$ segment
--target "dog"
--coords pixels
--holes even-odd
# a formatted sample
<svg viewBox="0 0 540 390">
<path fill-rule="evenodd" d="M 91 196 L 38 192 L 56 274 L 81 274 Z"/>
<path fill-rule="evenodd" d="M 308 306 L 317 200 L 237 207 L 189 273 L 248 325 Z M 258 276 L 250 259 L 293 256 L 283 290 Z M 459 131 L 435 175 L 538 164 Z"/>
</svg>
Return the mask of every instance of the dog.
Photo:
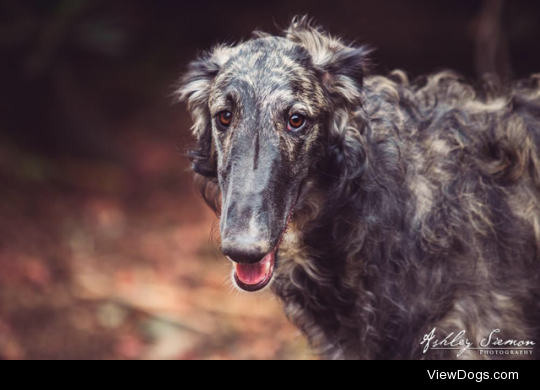
<svg viewBox="0 0 540 390">
<path fill-rule="evenodd" d="M 304 333 L 317 353 L 324 359 L 536 359 L 534 347 L 540 338 L 540 75 L 502 88 L 488 82 L 475 87 L 453 72 L 442 72 L 411 82 L 405 73 L 397 70 L 386 77 L 370 74 L 370 48 L 348 45 L 301 16 L 280 37 L 256 31 L 252 39 L 239 44 L 217 46 L 191 63 L 177 94 L 187 104 L 194 120 L 193 133 L 197 144 L 189 154 L 201 195 L 220 218 L 221 250 L 232 262 L 234 283 L 243 291 L 254 292 L 269 288 L 281 299 L 288 318 Z"/>
</svg>

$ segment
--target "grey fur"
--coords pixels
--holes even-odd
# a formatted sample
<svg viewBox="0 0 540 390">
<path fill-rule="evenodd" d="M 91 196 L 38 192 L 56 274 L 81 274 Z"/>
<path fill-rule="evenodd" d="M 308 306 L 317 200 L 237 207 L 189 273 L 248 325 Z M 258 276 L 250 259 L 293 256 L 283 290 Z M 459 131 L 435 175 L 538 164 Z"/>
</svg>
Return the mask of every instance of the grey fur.
<svg viewBox="0 0 540 390">
<path fill-rule="evenodd" d="M 540 75 L 504 88 L 474 88 L 453 72 L 440 73 L 411 83 L 403 72 L 394 72 L 389 77 L 369 76 L 368 50 L 362 47 L 351 47 L 312 26 L 305 18 L 298 18 L 281 38 L 259 33 L 253 40 L 231 47 L 222 46 L 206 54 L 192 64 L 180 90 L 180 97 L 188 103 L 195 120 L 194 133 L 198 143 L 191 156 L 202 193 L 220 216 L 221 194 L 228 186 L 226 166 L 234 159 L 245 165 L 248 160 L 233 150 L 239 138 L 255 131 L 262 148 L 279 141 L 279 151 L 300 191 L 293 219 L 278 251 L 279 265 L 272 288 L 283 301 L 287 316 L 303 331 L 323 357 L 337 359 L 456 359 L 455 351 L 433 350 L 424 355 L 420 341 L 435 327 L 442 336 L 465 330 L 469 339 L 478 345 L 494 329 L 501 329 L 500 339 L 540 342 Z M 222 91 L 233 82 L 246 86 L 234 96 L 242 122 L 231 133 L 219 133 L 212 118 L 227 105 Z M 279 114 L 288 109 L 304 111 L 310 120 L 309 130 L 293 138 L 285 133 Z M 241 108 L 250 102 L 251 123 L 265 122 L 264 128 L 246 128 Z M 528 358 L 537 356 L 483 355 L 470 350 L 459 358 Z M 285 202 L 294 195 L 275 190 L 267 197 L 268 204 L 275 205 L 281 193 Z M 270 241 L 278 238 L 281 225 L 269 218 Z M 280 178 L 271 177 L 267 183 L 283 184 Z M 269 175 L 259 169 L 257 175 Z"/>
</svg>

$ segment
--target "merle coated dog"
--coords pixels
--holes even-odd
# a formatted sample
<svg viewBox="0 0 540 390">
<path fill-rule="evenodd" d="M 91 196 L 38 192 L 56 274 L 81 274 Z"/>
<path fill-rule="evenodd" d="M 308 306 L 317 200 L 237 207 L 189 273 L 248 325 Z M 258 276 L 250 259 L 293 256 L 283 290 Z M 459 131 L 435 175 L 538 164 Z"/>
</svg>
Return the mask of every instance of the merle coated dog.
<svg viewBox="0 0 540 390">
<path fill-rule="evenodd" d="M 218 46 L 192 62 L 178 94 L 187 103 L 194 120 L 193 133 L 198 143 L 190 155 L 202 195 L 220 218 L 222 252 L 233 262 L 235 285 L 250 293 L 270 287 L 279 297 L 290 320 L 302 330 L 322 357 L 332 359 L 452 359 L 535 358 L 534 345 L 540 338 L 540 75 L 506 87 L 474 87 L 452 72 L 440 73 L 411 82 L 404 72 L 395 72 L 386 77 L 369 75 L 369 49 L 353 47 L 313 26 L 306 18 L 297 18 L 281 37 L 256 32 L 253 39 L 237 45 Z"/>
</svg>

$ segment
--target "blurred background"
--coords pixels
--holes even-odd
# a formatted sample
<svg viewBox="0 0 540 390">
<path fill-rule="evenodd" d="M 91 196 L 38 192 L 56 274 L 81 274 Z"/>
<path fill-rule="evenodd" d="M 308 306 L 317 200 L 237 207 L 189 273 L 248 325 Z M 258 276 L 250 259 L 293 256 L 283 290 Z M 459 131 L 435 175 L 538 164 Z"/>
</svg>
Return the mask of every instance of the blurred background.
<svg viewBox="0 0 540 390">
<path fill-rule="evenodd" d="M 173 103 L 174 84 L 196 53 L 219 42 L 232 42 L 247 38 L 255 28 L 277 33 L 295 14 L 309 14 L 335 34 L 374 46 L 376 70 L 382 74 L 399 67 L 414 76 L 451 67 L 472 79 L 489 71 L 501 79 L 518 78 L 540 71 L 540 2 L 517 0 L 392 0 L 275 0 L 271 2 L 211 0 L 184 1 L 162 0 L 0 0 L 0 359 L 313 359 L 303 339 L 284 317 L 277 301 L 270 295 L 245 296 L 230 288 L 228 263 L 219 256 L 213 228 L 216 220 L 196 196 L 184 154 L 192 141 L 188 132 L 192 122 L 184 107 Z"/>
</svg>

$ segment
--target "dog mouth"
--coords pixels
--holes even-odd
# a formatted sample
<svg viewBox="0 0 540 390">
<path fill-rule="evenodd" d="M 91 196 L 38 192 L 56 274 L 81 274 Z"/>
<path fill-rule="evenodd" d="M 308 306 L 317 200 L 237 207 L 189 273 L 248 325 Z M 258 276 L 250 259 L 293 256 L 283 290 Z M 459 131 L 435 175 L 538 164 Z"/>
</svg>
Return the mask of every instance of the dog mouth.
<svg viewBox="0 0 540 390">
<path fill-rule="evenodd" d="M 249 292 L 256 292 L 264 289 L 269 285 L 273 278 L 276 264 L 276 259 L 277 249 L 268 254 L 263 260 L 255 264 L 240 264 L 234 263 L 234 276 L 235 282 L 240 289 Z"/>
<path fill-rule="evenodd" d="M 277 264 L 277 254 L 288 230 L 293 216 L 298 198 L 297 198 L 287 219 L 287 222 L 277 245 L 275 249 L 263 258 L 260 262 L 253 264 L 242 264 L 233 262 L 234 272 L 234 281 L 239 288 L 247 292 L 257 292 L 263 290 L 272 282 Z"/>
<path fill-rule="evenodd" d="M 285 238 L 294 215 L 296 207 L 300 199 L 304 185 L 301 185 L 286 221 L 285 227 L 277 244 L 274 250 L 265 256 L 260 262 L 253 264 L 245 264 L 237 263 L 230 259 L 233 263 L 234 271 L 233 278 L 238 288 L 247 292 L 257 292 L 266 288 L 273 280 L 278 260 L 278 256 L 279 249 Z"/>
</svg>

